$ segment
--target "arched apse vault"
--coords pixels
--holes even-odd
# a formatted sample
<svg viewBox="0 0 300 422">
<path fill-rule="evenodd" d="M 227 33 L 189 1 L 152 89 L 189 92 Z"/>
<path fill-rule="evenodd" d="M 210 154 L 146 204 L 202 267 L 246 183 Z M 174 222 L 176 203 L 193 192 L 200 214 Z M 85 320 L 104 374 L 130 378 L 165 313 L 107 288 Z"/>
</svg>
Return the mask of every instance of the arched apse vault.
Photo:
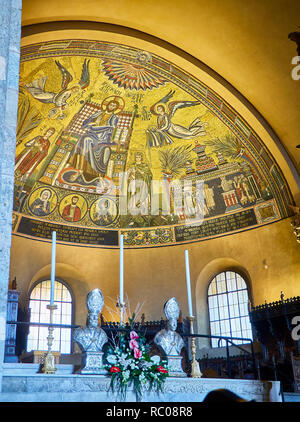
<svg viewBox="0 0 300 422">
<path fill-rule="evenodd" d="M 153 43 L 153 37 L 145 36 L 138 38 L 127 29 L 104 25 L 101 31 L 96 30 L 99 24 L 72 22 L 62 31 L 58 22 L 25 27 L 21 62 L 20 109 L 26 111 L 29 106 L 35 114 L 36 125 L 30 133 L 21 130 L 18 140 L 16 163 L 16 191 L 14 209 L 14 231 L 16 235 L 47 240 L 54 227 L 58 232 L 58 241 L 92 247 L 118 247 L 118 235 L 124 234 L 126 247 L 145 247 L 166 246 L 211 238 L 275 222 L 290 215 L 289 204 L 293 203 L 292 192 L 297 184 L 291 172 L 283 172 L 279 162 L 286 168 L 290 166 L 278 147 L 278 140 L 268 125 L 248 102 L 222 78 L 202 63 L 183 54 L 174 47 L 166 51 L 166 42 Z M 165 185 L 176 177 L 182 182 L 204 180 L 204 222 L 197 226 L 188 224 L 185 213 L 165 216 L 158 209 L 158 215 L 133 218 L 131 213 L 120 215 L 120 201 L 129 195 L 114 187 L 119 183 L 119 172 L 129 172 L 139 170 L 148 186 L 152 180 L 158 180 Z M 87 132 L 83 125 L 86 119 L 104 110 L 113 96 L 118 103 L 116 124 L 114 133 L 107 131 L 100 140 L 107 145 L 97 151 L 99 160 L 96 164 L 79 152 L 87 144 L 82 141 Z M 61 75 L 68 75 L 73 89 L 77 83 L 77 90 L 67 92 L 60 107 L 58 103 L 51 105 L 50 97 L 46 100 L 41 98 L 47 90 L 57 96 L 61 91 Z M 45 144 L 44 152 L 29 164 L 26 156 L 32 139 Z M 168 104 L 170 111 L 163 116 L 171 128 L 162 131 L 155 107 L 159 103 Z M 174 115 L 174 103 L 194 103 L 178 111 Z M 101 206 L 108 208 L 108 216 L 104 219 L 98 216 Z M 178 161 L 177 168 L 168 168 L 168 162 Z M 69 210 L 72 204 L 77 212 L 70 217 Z M 49 204 L 40 212 L 40 205 L 43 200 Z M 81 80 L 85 70 L 88 75 L 88 81 Z M 105 162 L 100 158 L 105 155 L 110 156 Z M 37 32 L 38 27 L 46 32 Z"/>
<path fill-rule="evenodd" d="M 76 19 L 76 14 L 73 16 L 67 16 L 62 23 L 63 17 L 56 21 L 49 17 L 42 16 L 38 18 L 31 19 L 25 4 L 24 23 L 22 30 L 22 36 L 24 41 L 28 37 L 43 33 L 44 37 L 46 32 L 54 33 L 62 30 L 71 32 L 80 30 L 101 32 L 111 34 L 117 34 L 122 36 L 120 37 L 131 39 L 135 43 L 137 39 L 142 41 L 162 48 L 166 51 L 173 53 L 175 56 L 183 58 L 187 62 L 195 65 L 198 69 L 202 69 L 206 74 L 211 76 L 214 80 L 219 82 L 227 91 L 232 93 L 234 97 L 238 98 L 241 102 L 260 123 L 271 137 L 273 142 L 279 150 L 287 164 L 299 190 L 300 182 L 300 178 L 295 166 L 295 159 L 290 157 L 277 134 L 269 123 L 263 116 L 263 110 L 260 111 L 252 104 L 241 90 L 240 91 L 225 78 L 213 68 L 209 66 L 196 55 L 190 53 L 171 42 L 161 37 L 156 36 L 148 32 L 140 30 L 133 26 L 125 26 L 121 24 L 113 24 L 109 18 L 108 22 L 100 21 L 95 15 L 93 19 L 86 17 L 84 21 Z M 288 177 L 288 184 L 293 184 Z M 232 36 L 229 32 L 228 39 Z M 274 157 L 278 160 L 276 153 Z M 51 36 L 46 38 L 51 39 Z M 36 23 L 40 20 L 40 23 Z"/>
</svg>

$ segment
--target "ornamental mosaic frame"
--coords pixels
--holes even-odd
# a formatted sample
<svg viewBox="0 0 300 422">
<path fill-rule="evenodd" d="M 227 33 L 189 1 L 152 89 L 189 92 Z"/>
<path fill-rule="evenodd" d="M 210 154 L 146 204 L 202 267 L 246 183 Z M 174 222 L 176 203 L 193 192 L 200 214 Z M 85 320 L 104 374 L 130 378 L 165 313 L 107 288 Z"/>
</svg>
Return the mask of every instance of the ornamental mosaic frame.
<svg viewBox="0 0 300 422">
<path fill-rule="evenodd" d="M 120 234 L 124 234 L 125 247 L 157 247 L 199 241 L 250 229 L 286 218 L 292 214 L 289 207 L 293 200 L 285 178 L 271 154 L 256 133 L 234 109 L 210 88 L 182 69 L 155 54 L 125 45 L 91 40 L 70 39 L 35 44 L 23 47 L 21 53 L 19 103 L 16 153 L 13 234 L 49 242 L 53 230 L 57 231 L 57 240 L 63 243 L 84 246 L 118 248 Z M 191 221 L 183 212 L 174 214 L 174 203 L 170 183 L 174 180 L 189 181 L 193 187 L 199 179 L 204 185 L 203 222 Z M 156 213 L 120 214 L 121 204 L 125 197 L 129 202 L 138 192 L 140 201 L 150 210 L 152 183 L 156 179 L 162 184 L 158 187 L 168 192 L 170 201 L 170 213 L 164 213 L 160 202 Z M 143 196 L 141 188 L 132 193 L 128 189 L 129 181 L 136 181 L 139 177 L 149 189 Z M 128 178 L 120 184 L 122 172 Z M 105 208 L 104 216 L 100 211 Z"/>
</svg>

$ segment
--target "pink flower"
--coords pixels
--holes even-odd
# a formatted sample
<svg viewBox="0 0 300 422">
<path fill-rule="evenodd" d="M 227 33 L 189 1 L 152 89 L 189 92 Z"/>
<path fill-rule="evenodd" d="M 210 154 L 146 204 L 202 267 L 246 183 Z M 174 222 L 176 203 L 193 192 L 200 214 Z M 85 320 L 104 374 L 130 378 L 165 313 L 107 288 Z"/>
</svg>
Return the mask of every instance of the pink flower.
<svg viewBox="0 0 300 422">
<path fill-rule="evenodd" d="M 134 331 L 131 331 L 130 334 L 130 338 L 131 340 L 138 339 L 139 338 L 138 334 Z"/>
<path fill-rule="evenodd" d="M 134 351 L 134 358 L 137 359 L 141 358 L 142 354 L 142 353 L 139 349 L 135 348 Z"/>
<path fill-rule="evenodd" d="M 136 340 L 134 339 L 129 341 L 129 346 L 131 350 L 138 349 L 139 347 L 139 346 Z"/>
</svg>

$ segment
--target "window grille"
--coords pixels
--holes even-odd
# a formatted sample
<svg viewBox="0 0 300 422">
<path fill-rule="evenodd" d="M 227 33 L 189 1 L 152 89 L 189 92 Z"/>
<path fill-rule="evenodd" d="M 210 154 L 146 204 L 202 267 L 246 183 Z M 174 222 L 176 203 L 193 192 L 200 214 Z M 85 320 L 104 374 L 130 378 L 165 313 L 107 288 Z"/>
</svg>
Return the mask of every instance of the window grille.
<svg viewBox="0 0 300 422">
<path fill-rule="evenodd" d="M 208 304 L 210 327 L 211 335 L 220 335 L 230 337 L 236 337 L 253 339 L 252 330 L 249 317 L 248 306 L 249 299 L 247 286 L 245 280 L 238 273 L 231 271 L 226 271 L 219 274 L 210 282 L 208 290 Z M 211 339 L 212 348 L 226 346 L 226 340 L 221 340 L 219 344 L 219 339 Z M 234 344 L 243 344 L 249 342 L 246 340 L 234 340 Z"/>
<path fill-rule="evenodd" d="M 50 302 L 50 298 L 51 280 L 46 280 L 38 283 L 31 292 L 29 304 L 30 312 L 30 323 L 50 323 L 50 312 L 47 306 Z M 55 281 L 54 288 L 54 303 L 57 307 L 53 314 L 53 324 L 67 325 L 71 325 L 72 321 L 72 299 L 70 291 L 66 286 L 66 285 L 59 281 Z M 48 350 L 47 340 L 48 334 L 48 326 L 38 326 L 30 325 L 29 335 L 27 341 L 27 351 L 37 350 L 44 351 Z M 67 354 L 71 353 L 71 328 L 55 327 L 53 333 L 54 339 L 52 347 L 52 351 L 57 351 L 63 354 Z"/>
</svg>

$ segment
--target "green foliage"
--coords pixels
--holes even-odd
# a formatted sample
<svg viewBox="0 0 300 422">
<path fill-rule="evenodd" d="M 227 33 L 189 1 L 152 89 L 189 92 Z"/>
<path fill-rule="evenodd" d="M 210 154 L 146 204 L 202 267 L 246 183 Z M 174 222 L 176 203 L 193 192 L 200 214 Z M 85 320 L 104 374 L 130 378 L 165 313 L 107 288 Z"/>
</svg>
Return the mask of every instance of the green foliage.
<svg viewBox="0 0 300 422">
<path fill-rule="evenodd" d="M 146 339 L 143 335 L 136 333 L 133 329 L 129 332 L 123 332 L 119 334 L 116 343 L 108 347 L 104 356 L 104 365 L 110 374 L 111 378 L 110 388 L 112 392 L 116 392 L 121 395 L 121 399 L 125 399 L 128 387 L 132 385 L 139 401 L 144 390 L 149 391 L 155 390 L 156 392 L 162 391 L 164 382 L 166 378 L 169 374 L 166 365 L 166 361 L 161 361 L 160 356 L 150 357 L 149 350 L 149 344 L 147 344 Z M 135 315 L 128 319 L 132 328 Z"/>
<path fill-rule="evenodd" d="M 214 138 L 207 141 L 204 143 L 208 146 L 211 147 L 212 151 L 216 153 L 220 153 L 225 157 L 231 159 L 236 159 L 241 151 L 241 144 L 236 137 L 228 134 L 223 137 L 218 138 Z"/>
<path fill-rule="evenodd" d="M 191 146 L 181 146 L 177 147 L 163 151 L 160 151 L 160 155 L 159 160 L 160 160 L 161 168 L 164 173 L 172 175 L 174 177 L 178 177 L 186 165 L 186 164 L 191 158 L 190 151 L 191 153 Z"/>
</svg>

